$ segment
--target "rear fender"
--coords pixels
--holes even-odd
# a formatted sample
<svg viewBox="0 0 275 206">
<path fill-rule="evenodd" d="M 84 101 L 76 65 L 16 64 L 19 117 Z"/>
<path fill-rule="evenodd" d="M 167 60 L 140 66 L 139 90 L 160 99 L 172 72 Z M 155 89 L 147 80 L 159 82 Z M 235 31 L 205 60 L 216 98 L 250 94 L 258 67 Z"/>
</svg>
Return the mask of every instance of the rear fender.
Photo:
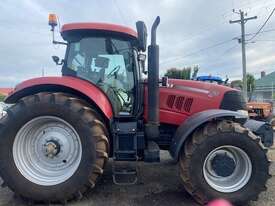
<svg viewBox="0 0 275 206">
<path fill-rule="evenodd" d="M 182 147 L 187 139 L 196 129 L 197 128 L 203 124 L 211 120 L 219 118 L 232 119 L 237 119 L 242 123 L 246 122 L 247 117 L 237 112 L 226 110 L 222 110 L 213 109 L 209 110 L 206 110 L 195 114 L 191 116 L 179 126 L 172 140 L 170 148 L 170 153 L 174 160 L 178 161 L 180 151 Z"/>
<path fill-rule="evenodd" d="M 273 145 L 274 139 L 273 134 L 273 130 L 272 125 L 266 122 L 253 120 L 254 119 L 249 119 L 245 122 L 244 127 L 245 127 L 249 129 L 255 134 L 261 137 L 261 140 L 265 147 L 270 147 Z"/>
<path fill-rule="evenodd" d="M 22 98 L 26 96 L 32 95 L 41 92 L 63 92 L 75 95 L 87 101 L 87 102 L 96 106 L 100 113 L 102 113 L 106 119 L 111 120 L 113 116 L 112 106 L 108 98 L 102 90 L 95 85 L 87 81 L 72 77 L 43 77 L 39 78 L 36 78 L 25 81 L 16 86 L 16 88 L 8 95 L 4 102 L 8 104 L 13 104 Z"/>
</svg>

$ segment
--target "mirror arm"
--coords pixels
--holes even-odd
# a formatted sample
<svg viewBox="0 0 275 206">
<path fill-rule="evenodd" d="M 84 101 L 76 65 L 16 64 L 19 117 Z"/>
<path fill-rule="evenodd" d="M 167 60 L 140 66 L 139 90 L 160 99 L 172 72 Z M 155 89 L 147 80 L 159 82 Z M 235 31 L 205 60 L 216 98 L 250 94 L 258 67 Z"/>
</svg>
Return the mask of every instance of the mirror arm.
<svg viewBox="0 0 275 206">
<path fill-rule="evenodd" d="M 53 40 L 53 42 L 51 43 L 56 44 L 67 45 L 69 44 L 65 42 L 61 42 Z"/>
<path fill-rule="evenodd" d="M 64 42 L 60 42 L 55 40 L 55 28 L 53 25 L 51 29 L 52 33 L 52 39 L 53 39 L 52 43 L 55 44 L 68 45 L 68 43 Z"/>
</svg>

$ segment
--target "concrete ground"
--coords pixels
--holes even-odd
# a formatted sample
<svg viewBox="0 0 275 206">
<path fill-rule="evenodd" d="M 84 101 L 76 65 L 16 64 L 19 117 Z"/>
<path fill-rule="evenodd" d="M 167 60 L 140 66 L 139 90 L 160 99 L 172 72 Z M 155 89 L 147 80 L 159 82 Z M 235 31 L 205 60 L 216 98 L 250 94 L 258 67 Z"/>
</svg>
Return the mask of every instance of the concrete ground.
<svg viewBox="0 0 275 206">
<path fill-rule="evenodd" d="M 111 164 L 109 163 L 102 178 L 97 185 L 96 188 L 80 201 L 74 202 L 70 202 L 68 206 L 107 206 L 115 205 L 124 206 L 128 205 L 139 206 L 139 205 L 146 206 L 155 206 L 159 205 L 166 206 L 170 206 L 174 205 L 181 206 L 197 206 L 197 205 L 189 194 L 183 188 L 178 172 L 178 166 L 172 162 L 171 158 L 167 152 L 162 152 L 162 159 L 160 163 L 152 164 L 144 163 L 140 162 L 138 165 L 139 173 L 139 180 L 137 184 L 132 186 L 118 186 L 113 184 L 112 179 L 112 171 Z M 275 206 L 275 176 L 268 181 L 268 190 L 260 195 L 258 202 L 251 202 L 250 206 Z M 19 199 L 14 197 L 13 193 L 9 189 L 5 188 L 0 190 L 0 206 L 24 206 L 28 204 Z M 275 174 L 275 164 L 271 166 L 271 173 Z M 271 151 L 271 158 L 275 158 L 275 152 Z"/>
</svg>

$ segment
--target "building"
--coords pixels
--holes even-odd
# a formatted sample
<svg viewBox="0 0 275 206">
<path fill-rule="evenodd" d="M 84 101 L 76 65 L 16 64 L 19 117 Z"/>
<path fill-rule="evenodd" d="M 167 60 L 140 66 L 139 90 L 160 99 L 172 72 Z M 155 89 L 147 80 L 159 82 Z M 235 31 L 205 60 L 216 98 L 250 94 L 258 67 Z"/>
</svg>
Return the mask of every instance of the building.
<svg viewBox="0 0 275 206">
<path fill-rule="evenodd" d="M 259 101 L 267 101 L 275 99 L 275 72 L 273 72 L 269 74 L 266 75 L 265 72 L 261 72 L 261 78 L 257 80 L 256 79 L 255 89 L 253 93 L 253 99 Z"/>
<path fill-rule="evenodd" d="M 6 96 L 14 89 L 12 88 L 0 88 L 0 95 L 5 96 Z"/>
</svg>

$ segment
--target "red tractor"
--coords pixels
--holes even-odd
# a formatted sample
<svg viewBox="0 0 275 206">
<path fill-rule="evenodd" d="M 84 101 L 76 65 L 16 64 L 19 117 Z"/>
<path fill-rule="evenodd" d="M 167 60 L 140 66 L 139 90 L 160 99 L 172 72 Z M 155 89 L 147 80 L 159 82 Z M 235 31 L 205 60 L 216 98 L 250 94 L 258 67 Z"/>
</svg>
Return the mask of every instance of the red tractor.
<svg viewBox="0 0 275 206">
<path fill-rule="evenodd" d="M 57 65 L 62 65 L 62 77 L 44 77 L 27 80 L 17 86 L 4 102 L 14 105 L 7 110 L 6 114 L 0 121 L 0 174 L 3 180 L 3 186 L 7 186 L 18 195 L 35 202 L 65 202 L 74 198 L 78 198 L 95 186 L 103 171 L 108 158 L 113 158 L 113 180 L 117 185 L 133 184 L 137 182 L 137 172 L 135 168 L 137 161 L 160 162 L 160 149 L 169 150 L 173 159 L 179 163 L 181 179 L 186 190 L 202 205 L 216 198 L 224 198 L 234 203 L 241 204 L 251 200 L 256 200 L 259 193 L 266 189 L 265 185 L 269 177 L 269 162 L 266 154 L 267 150 L 264 145 L 269 146 L 273 141 L 273 133 L 271 127 L 265 123 L 252 124 L 245 114 L 246 106 L 239 91 L 225 86 L 196 81 L 173 80 L 165 78 L 159 79 L 159 48 L 156 42 L 156 31 L 160 21 L 158 16 L 153 25 L 151 31 L 151 44 L 148 48 L 148 80 L 143 80 L 142 73 L 147 73 L 145 67 L 145 57 L 147 33 L 145 24 L 141 21 L 137 22 L 137 32 L 124 26 L 101 23 L 73 23 L 63 25 L 61 32 L 64 42 L 52 41 L 56 44 L 62 44 L 67 47 L 64 59 L 60 61 L 58 57 L 52 57 Z M 50 23 L 53 32 L 57 24 L 55 16 L 51 14 Z"/>
</svg>

